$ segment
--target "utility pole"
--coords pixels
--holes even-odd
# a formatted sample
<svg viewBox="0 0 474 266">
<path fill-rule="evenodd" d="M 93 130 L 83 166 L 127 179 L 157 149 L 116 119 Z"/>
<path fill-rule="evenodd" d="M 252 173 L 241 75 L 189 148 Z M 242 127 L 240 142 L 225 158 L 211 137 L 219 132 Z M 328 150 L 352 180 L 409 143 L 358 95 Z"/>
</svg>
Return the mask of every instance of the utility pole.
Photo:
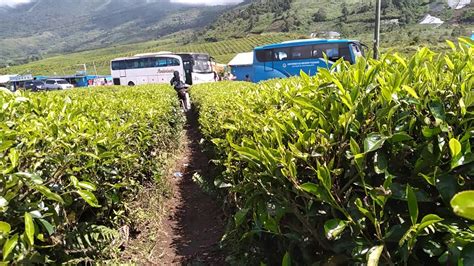
<svg viewBox="0 0 474 266">
<path fill-rule="evenodd" d="M 378 59 L 379 57 L 380 37 L 380 33 L 381 13 L 381 0 L 376 0 L 375 28 L 374 39 L 374 59 Z"/>
</svg>

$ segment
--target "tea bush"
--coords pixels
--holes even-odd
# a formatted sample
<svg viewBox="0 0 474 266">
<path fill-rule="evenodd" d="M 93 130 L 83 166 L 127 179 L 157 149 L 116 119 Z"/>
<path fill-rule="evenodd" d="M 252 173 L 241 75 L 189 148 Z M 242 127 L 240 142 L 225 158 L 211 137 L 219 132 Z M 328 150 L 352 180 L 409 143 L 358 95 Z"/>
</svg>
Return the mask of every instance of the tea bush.
<svg viewBox="0 0 474 266">
<path fill-rule="evenodd" d="M 386 55 L 380 60 L 361 60 L 355 65 L 350 66 L 340 60 L 330 69 L 321 69 L 317 77 L 309 77 L 303 73 L 300 78 L 264 82 L 254 87 L 238 89 L 243 85 L 218 84 L 195 86 L 192 91 L 192 98 L 197 101 L 203 135 L 214 144 L 219 160 L 227 169 L 216 182 L 226 189 L 234 211 L 232 226 L 226 234 L 227 244 L 239 243 L 233 259 L 254 263 L 275 264 L 292 262 L 298 265 L 329 263 L 337 265 L 358 264 L 399 264 L 422 265 L 427 264 L 474 265 L 474 235 L 473 212 L 474 160 L 471 147 L 474 143 L 474 50 L 472 41 L 463 39 L 458 46 L 448 42 L 451 50 L 444 54 L 437 54 L 424 47 L 408 59 L 395 54 Z"/>
<path fill-rule="evenodd" d="M 127 202 L 134 200 L 142 184 L 159 181 L 167 155 L 177 148 L 183 124 L 183 118 L 173 90 L 167 86 L 143 86 L 134 88 L 115 87 L 111 88 L 30 94 L 26 93 L 14 93 L 4 90 L 0 91 L 0 245 L 0 258 L 3 262 L 27 264 L 60 263 L 76 263 L 108 256 L 111 244 L 120 245 L 119 227 L 130 223 L 127 217 Z"/>
</svg>

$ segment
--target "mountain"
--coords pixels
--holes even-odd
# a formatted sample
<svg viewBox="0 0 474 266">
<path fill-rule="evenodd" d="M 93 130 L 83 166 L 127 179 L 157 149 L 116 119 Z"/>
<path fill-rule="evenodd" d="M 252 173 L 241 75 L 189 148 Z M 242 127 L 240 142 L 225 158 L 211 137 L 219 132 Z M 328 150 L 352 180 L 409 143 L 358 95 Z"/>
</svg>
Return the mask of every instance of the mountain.
<svg viewBox="0 0 474 266">
<path fill-rule="evenodd" d="M 76 64 L 87 62 L 102 62 L 101 69 L 107 69 L 107 61 L 126 50 L 154 51 L 158 49 L 177 50 L 181 47 L 193 47 L 197 51 L 208 51 L 198 49 L 200 44 L 211 43 L 224 44 L 226 40 L 242 39 L 242 43 L 248 38 L 257 35 L 270 35 L 274 33 L 282 33 L 286 36 L 308 38 L 312 32 L 319 37 L 324 37 L 321 33 L 332 31 L 338 32 L 345 38 L 358 39 L 370 45 L 373 33 L 374 17 L 374 0 L 343 0 L 339 1 L 317 0 L 246 0 L 237 5 L 227 6 L 215 6 L 193 5 L 172 3 L 168 0 L 33 0 L 29 4 L 19 5 L 15 7 L 0 7 L 0 66 L 37 61 L 32 69 L 40 69 L 43 62 L 54 63 L 50 68 L 67 70 L 77 68 Z M 392 48 L 408 53 L 415 51 L 419 45 L 428 45 L 435 49 L 445 49 L 445 40 L 470 35 L 474 27 L 474 1 L 466 0 L 382 0 L 382 49 Z M 428 14 L 446 22 L 441 25 L 419 25 L 419 22 Z M 73 53 L 74 62 L 48 60 L 44 61 L 39 59 L 59 55 L 54 58 L 69 58 L 61 55 Z M 242 50 L 235 49 L 231 53 L 249 51 L 248 46 L 243 46 Z M 130 44 L 123 51 L 116 47 L 123 44 Z M 159 46 L 149 44 L 150 39 L 159 42 Z M 227 59 L 233 56 L 230 52 L 221 58 Z M 19 70 L 30 70 L 27 64 Z M 94 52 L 98 47 L 107 49 Z M 89 53 L 75 53 L 82 51 L 92 51 Z M 2 73 L 10 72 L 3 68 Z M 93 55 L 99 58 L 89 58 Z"/>
<path fill-rule="evenodd" d="M 320 33 L 330 31 L 337 31 L 347 38 L 362 37 L 373 32 L 375 0 L 350 0 L 338 1 L 316 0 L 255 0 L 246 2 L 226 12 L 216 21 L 201 31 L 196 33 L 191 37 L 190 42 L 203 41 L 218 41 L 230 38 L 240 38 L 250 33 L 257 34 L 272 32 L 295 32 L 307 35 L 311 33 Z M 391 33 L 396 39 L 400 33 L 423 31 L 418 25 L 422 18 L 429 14 L 436 16 L 446 22 L 432 31 L 441 33 L 438 37 L 446 34 L 455 36 L 470 34 L 474 23 L 474 1 L 466 0 L 382 0 L 382 31 Z M 430 31 L 433 27 L 427 27 Z"/>
<path fill-rule="evenodd" d="M 227 6 L 209 6 L 172 3 L 168 0 L 34 0 L 28 4 L 24 4 L 13 7 L 5 6 L 0 7 L 0 64 L 6 65 L 26 59 L 30 61 L 40 59 L 47 54 L 60 54 L 93 49 L 123 43 L 129 43 L 157 39 L 162 36 L 186 29 L 200 28 L 209 24 L 225 10 Z"/>
</svg>

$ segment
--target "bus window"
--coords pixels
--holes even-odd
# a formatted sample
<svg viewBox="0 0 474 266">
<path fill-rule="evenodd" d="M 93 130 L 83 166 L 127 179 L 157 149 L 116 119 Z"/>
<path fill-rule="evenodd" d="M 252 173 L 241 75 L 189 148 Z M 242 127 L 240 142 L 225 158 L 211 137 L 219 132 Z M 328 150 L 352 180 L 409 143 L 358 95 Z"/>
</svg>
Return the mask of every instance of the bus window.
<svg viewBox="0 0 474 266">
<path fill-rule="evenodd" d="M 348 44 L 341 44 L 339 47 L 339 55 L 338 59 L 341 58 L 345 59 L 344 60 L 352 63 L 351 55 L 350 50 L 350 48 Z"/>
<path fill-rule="evenodd" d="M 130 61 L 131 65 L 131 67 L 129 68 L 137 69 L 141 68 L 141 64 L 140 59 L 135 59 Z"/>
<path fill-rule="evenodd" d="M 349 46 L 346 44 L 339 44 L 335 43 L 337 44 L 324 44 L 314 45 L 313 48 L 312 54 L 314 58 L 324 58 L 324 53 L 328 58 L 328 59 L 332 61 L 336 61 L 340 59 L 340 58 L 344 58 L 344 60 L 352 62 L 351 61 L 351 56 Z"/>
<path fill-rule="evenodd" d="M 212 72 L 211 66 L 209 61 L 202 61 L 196 60 L 193 67 L 193 72 L 198 73 L 208 73 Z"/>
<path fill-rule="evenodd" d="M 167 58 L 167 66 L 178 66 L 180 65 L 180 61 L 178 59 L 174 58 Z"/>
<path fill-rule="evenodd" d="M 291 59 L 293 60 L 308 59 L 312 57 L 312 46 L 305 45 L 307 46 L 292 47 L 291 50 Z"/>
<path fill-rule="evenodd" d="M 123 61 L 113 61 L 112 64 L 112 70 L 122 70 L 126 68 L 125 62 Z"/>
<path fill-rule="evenodd" d="M 256 57 L 259 62 L 267 62 L 272 61 L 272 50 L 257 50 L 256 53 Z"/>
<path fill-rule="evenodd" d="M 288 48 L 283 48 L 279 49 L 275 49 L 274 52 L 274 60 L 276 61 L 289 60 L 290 49 Z"/>
<path fill-rule="evenodd" d="M 157 67 L 166 67 L 168 63 L 167 64 L 167 59 L 165 58 L 159 58 L 157 61 Z"/>
<path fill-rule="evenodd" d="M 193 68 L 193 72 L 198 73 L 212 73 L 212 69 L 210 60 L 208 55 L 204 55 L 198 54 L 193 56 L 194 60 Z"/>
<path fill-rule="evenodd" d="M 364 52 L 360 44 L 356 43 L 351 43 L 351 45 L 350 45 L 352 49 L 353 55 L 354 53 L 355 58 L 362 57 L 364 56 Z"/>
</svg>

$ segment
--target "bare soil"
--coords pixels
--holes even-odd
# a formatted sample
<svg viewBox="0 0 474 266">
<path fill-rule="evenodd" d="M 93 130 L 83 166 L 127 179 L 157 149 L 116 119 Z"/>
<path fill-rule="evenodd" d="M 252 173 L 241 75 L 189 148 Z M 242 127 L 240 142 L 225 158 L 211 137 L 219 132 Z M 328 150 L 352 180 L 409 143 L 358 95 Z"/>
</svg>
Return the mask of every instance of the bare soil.
<svg viewBox="0 0 474 266">
<path fill-rule="evenodd" d="M 219 243 L 224 233 L 224 215 L 220 204 L 212 197 L 204 192 L 197 183 L 193 181 L 193 177 L 196 173 L 203 177 L 207 177 L 212 174 L 212 167 L 207 157 L 201 150 L 199 143 L 201 136 L 198 128 L 197 115 L 189 111 L 186 129 L 184 151 L 179 159 L 173 174 L 169 177 L 172 189 L 172 196 L 165 204 L 165 217 L 162 221 L 159 234 L 147 260 L 149 264 L 170 265 L 224 265 L 225 256 L 219 248 Z M 175 174 L 182 172 L 182 176 Z"/>
</svg>

